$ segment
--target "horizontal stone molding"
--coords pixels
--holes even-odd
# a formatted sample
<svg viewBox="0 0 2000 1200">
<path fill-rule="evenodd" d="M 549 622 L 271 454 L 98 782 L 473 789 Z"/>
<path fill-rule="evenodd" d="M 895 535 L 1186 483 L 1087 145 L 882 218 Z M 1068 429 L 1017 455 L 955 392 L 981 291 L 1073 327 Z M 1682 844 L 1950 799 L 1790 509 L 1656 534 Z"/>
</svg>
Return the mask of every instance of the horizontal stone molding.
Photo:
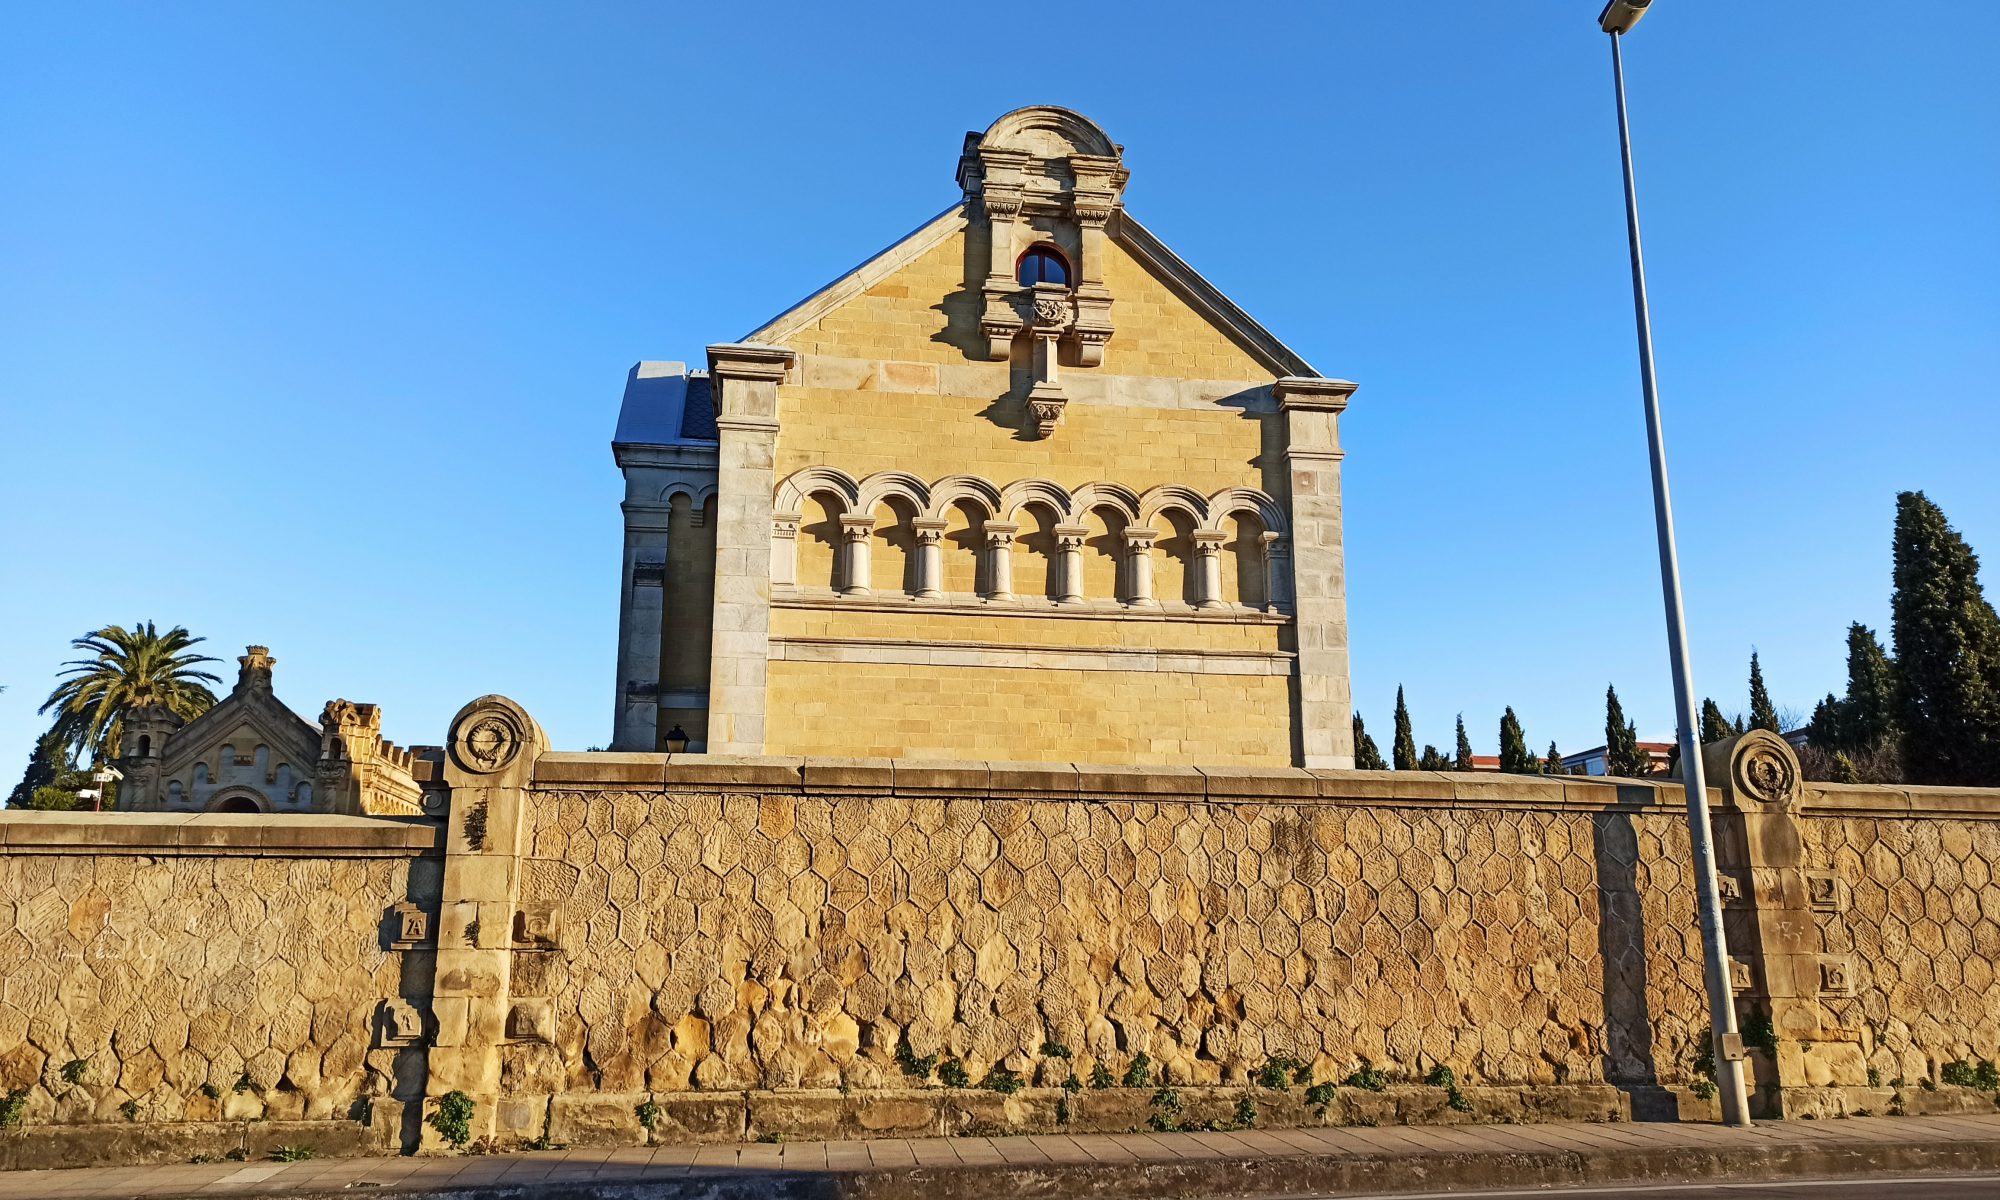
<svg viewBox="0 0 2000 1200">
<path fill-rule="evenodd" d="M 1553 811 L 1681 809 L 1684 793 L 1676 780 L 1641 781 L 1599 777 L 1516 776 L 1487 773 L 1212 767 L 1132 767 L 1056 762 L 713 755 L 549 752 L 537 759 L 533 784 L 537 791 L 661 789 L 682 792 L 774 792 L 956 798 L 1014 798 L 1437 808 L 1501 807 Z M 1724 806 L 1721 791 L 1711 788 L 1711 804 Z"/>
<path fill-rule="evenodd" d="M 1291 624 L 1290 613 L 1236 604 L 1222 604 L 1212 608 L 1199 608 L 1181 601 L 1159 601 L 1141 604 L 1094 596 L 1063 603 L 1043 596 L 988 597 L 969 593 L 946 593 L 936 598 L 919 598 L 900 593 L 847 595 L 822 587 L 807 588 L 774 586 L 771 607 L 785 609 L 942 614 L 974 612 L 986 616 L 1096 620 L 1215 623 L 1278 626 Z"/>
<path fill-rule="evenodd" d="M 286 815 L 202 813 L 100 813 L 0 811 L 0 848 L 11 854 L 118 853 L 148 855 L 225 855 L 349 857 L 435 855 L 442 854 L 443 827 L 431 820 L 320 815 Z"/>
<path fill-rule="evenodd" d="M 806 388 L 979 398 L 1007 392 L 1012 382 L 1004 364 L 937 364 L 802 354 L 792 383 Z M 1081 405 L 1154 409 L 1210 410 L 1225 401 L 1249 413 L 1273 413 L 1279 409 L 1268 382 L 1120 375 L 1091 372 L 1065 372 L 1062 383 L 1066 398 Z"/>
<path fill-rule="evenodd" d="M 934 641 L 882 638 L 793 636 L 771 638 L 771 660 L 1045 670 L 1245 676 L 1289 676 L 1296 656 L 1289 652 L 1164 649 L 1121 647 L 1086 647 L 1054 648 L 998 642 L 968 641 Z"/>
<path fill-rule="evenodd" d="M 1799 803 L 1800 815 L 1834 817 L 1913 817 L 2000 820 L 2000 789 L 1818 783 L 1805 785 Z"/>
</svg>

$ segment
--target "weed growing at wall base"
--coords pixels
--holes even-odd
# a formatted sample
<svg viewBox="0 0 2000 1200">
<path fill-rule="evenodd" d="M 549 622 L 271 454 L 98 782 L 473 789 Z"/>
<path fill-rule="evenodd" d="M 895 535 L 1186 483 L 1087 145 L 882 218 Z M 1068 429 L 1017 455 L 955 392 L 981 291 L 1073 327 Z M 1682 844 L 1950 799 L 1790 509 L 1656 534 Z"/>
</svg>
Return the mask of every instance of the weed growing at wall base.
<svg viewBox="0 0 2000 1200">
<path fill-rule="evenodd" d="M 471 1139 L 471 1119 L 475 1110 L 475 1102 L 463 1091 L 454 1090 L 439 1098 L 436 1109 L 429 1118 L 430 1126 L 455 1147 L 463 1148 Z"/>
</svg>

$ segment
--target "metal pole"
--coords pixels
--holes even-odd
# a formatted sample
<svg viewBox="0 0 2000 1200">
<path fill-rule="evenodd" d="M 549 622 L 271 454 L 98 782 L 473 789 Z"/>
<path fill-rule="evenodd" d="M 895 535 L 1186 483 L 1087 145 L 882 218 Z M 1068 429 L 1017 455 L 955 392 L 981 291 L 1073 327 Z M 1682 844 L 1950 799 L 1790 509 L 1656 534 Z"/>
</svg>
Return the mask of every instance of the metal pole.
<svg viewBox="0 0 2000 1200">
<path fill-rule="evenodd" d="M 1621 36 L 1613 31 L 1611 40 L 1638 342 L 1664 602 L 1678 729 L 1679 759 L 1685 785 L 1714 1053 L 1723 1120 L 1732 1126 L 1751 1123 L 1730 980 L 1703 766 L 1695 721 L 1695 697 L 1692 685 L 1657 389 L 1621 56 Z"/>
</svg>

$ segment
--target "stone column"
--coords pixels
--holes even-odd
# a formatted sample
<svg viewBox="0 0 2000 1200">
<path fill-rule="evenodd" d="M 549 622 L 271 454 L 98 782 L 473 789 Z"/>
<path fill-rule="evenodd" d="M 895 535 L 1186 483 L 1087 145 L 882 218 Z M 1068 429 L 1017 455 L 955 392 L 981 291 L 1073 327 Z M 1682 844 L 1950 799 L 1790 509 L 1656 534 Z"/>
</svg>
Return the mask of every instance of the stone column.
<svg viewBox="0 0 2000 1200">
<path fill-rule="evenodd" d="M 1220 570 L 1220 552 L 1228 534 L 1221 531 L 1196 531 L 1191 538 L 1197 561 L 1197 609 L 1215 609 L 1223 606 Z"/>
<path fill-rule="evenodd" d="M 668 557 L 668 506 L 661 504 L 648 504 L 627 500 L 621 505 L 625 518 L 625 549 L 623 565 L 612 751 L 649 752 L 655 751 L 664 617 L 664 582 Z"/>
<path fill-rule="evenodd" d="M 857 516 L 849 514 L 839 518 L 843 542 L 840 563 L 841 593 L 851 595 L 865 595 L 871 590 L 870 540 L 875 520 L 870 516 Z"/>
<path fill-rule="evenodd" d="M 545 734 L 519 705 L 491 694 L 466 705 L 453 720 L 443 777 L 450 790 L 432 998 L 436 1030 L 428 1056 L 427 1095 L 433 1099 L 458 1090 L 474 1099 L 473 1138 L 492 1135 L 501 1086 L 501 1045 L 508 1041 L 555 1041 L 554 1017 L 547 998 L 514 997 L 511 971 L 526 801 L 537 759 L 548 749 Z M 428 1148 L 444 1149 L 442 1139 L 425 1123 L 421 1142 Z"/>
<path fill-rule="evenodd" d="M 1290 597 L 1285 591 L 1290 582 L 1289 553 L 1281 534 L 1268 531 L 1260 535 L 1260 548 L 1264 567 L 1265 589 L 1265 611 L 1274 612 L 1290 605 Z"/>
<path fill-rule="evenodd" d="M 988 562 L 989 599 L 1008 600 L 1013 598 L 1012 571 L 1012 549 L 1019 527 L 1013 523 L 989 521 L 984 524 Z"/>
<path fill-rule="evenodd" d="M 713 642 L 709 696 L 708 749 L 722 754 L 759 754 L 764 748 L 774 481 L 773 470 L 777 431 L 777 389 L 795 356 L 788 348 L 754 344 L 720 344 L 708 347 L 719 434 Z"/>
<path fill-rule="evenodd" d="M 795 586 L 797 582 L 797 534 L 804 515 L 798 513 L 773 513 L 770 575 L 773 585 Z"/>
<path fill-rule="evenodd" d="M 1353 769 L 1352 710 L 1342 531 L 1338 418 L 1357 385 L 1346 381 L 1306 377 L 1285 377 L 1272 385 L 1281 415 L 1291 547 L 1291 587 L 1297 655 L 1295 717 L 1302 763 L 1307 768 Z"/>
<path fill-rule="evenodd" d="M 1124 531 L 1126 554 L 1126 601 L 1135 604 L 1155 604 L 1151 550 L 1157 537 L 1157 531 L 1150 528 L 1129 528 Z"/>
<path fill-rule="evenodd" d="M 1082 601 L 1083 549 L 1090 532 L 1089 527 L 1078 525 L 1057 525 L 1053 530 L 1059 555 L 1059 583 L 1057 600 L 1061 603 L 1073 603 Z"/>
<path fill-rule="evenodd" d="M 918 588 L 915 596 L 924 599 L 935 599 L 942 596 L 942 537 L 948 523 L 945 519 L 918 517 L 912 521 L 918 552 Z"/>
</svg>

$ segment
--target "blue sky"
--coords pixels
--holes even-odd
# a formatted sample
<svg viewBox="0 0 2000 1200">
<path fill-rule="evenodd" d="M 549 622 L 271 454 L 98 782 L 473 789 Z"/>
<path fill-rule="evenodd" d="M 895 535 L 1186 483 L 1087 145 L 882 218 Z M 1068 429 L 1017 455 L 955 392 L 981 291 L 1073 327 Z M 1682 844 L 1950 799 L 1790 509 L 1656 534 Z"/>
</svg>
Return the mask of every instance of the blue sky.
<svg viewBox="0 0 2000 1200">
<path fill-rule="evenodd" d="M 462 702 L 492 690 L 520 699 L 565 749 L 609 740 L 621 493 L 608 445 L 624 371 L 638 358 L 688 358 L 745 332 L 949 203 L 961 134 L 1022 103 L 1063 103 L 1091 115 L 1128 149 L 1130 207 L 1179 252 L 1324 372 L 1362 384 L 1343 425 L 1356 697 L 1385 746 L 1396 685 L 1407 685 L 1420 740 L 1448 744 L 1456 711 L 1490 753 L 1502 706 L 1514 705 L 1535 748 L 1600 743 L 1604 684 L 1614 682 L 1646 737 L 1672 730 L 1636 375 L 1608 60 L 1593 1 L 1423 5 L 1077 5 L 1018 22 L 963 5 L 769 5 L 751 21 L 720 5 L 14 5 L 0 41 L 0 562 L 0 772 L 18 770 L 68 639 L 106 622 L 184 623 L 229 660 L 249 641 L 274 648 L 280 695 L 311 718 L 331 696 L 383 703 L 390 737 L 435 743 Z M 1780 705 L 1803 710 L 1842 681 L 1845 624 L 1886 624 L 1893 493 L 1925 488 L 1976 547 L 2000 556 L 1994 379 L 2000 378 L 2000 91 L 1983 35 L 1944 4 L 1817 3 L 1797 26 L 1776 27 L 1767 5 L 1664 0 L 1627 43 L 1627 64 L 1698 689 L 1740 708 L 1753 645 Z"/>
</svg>

